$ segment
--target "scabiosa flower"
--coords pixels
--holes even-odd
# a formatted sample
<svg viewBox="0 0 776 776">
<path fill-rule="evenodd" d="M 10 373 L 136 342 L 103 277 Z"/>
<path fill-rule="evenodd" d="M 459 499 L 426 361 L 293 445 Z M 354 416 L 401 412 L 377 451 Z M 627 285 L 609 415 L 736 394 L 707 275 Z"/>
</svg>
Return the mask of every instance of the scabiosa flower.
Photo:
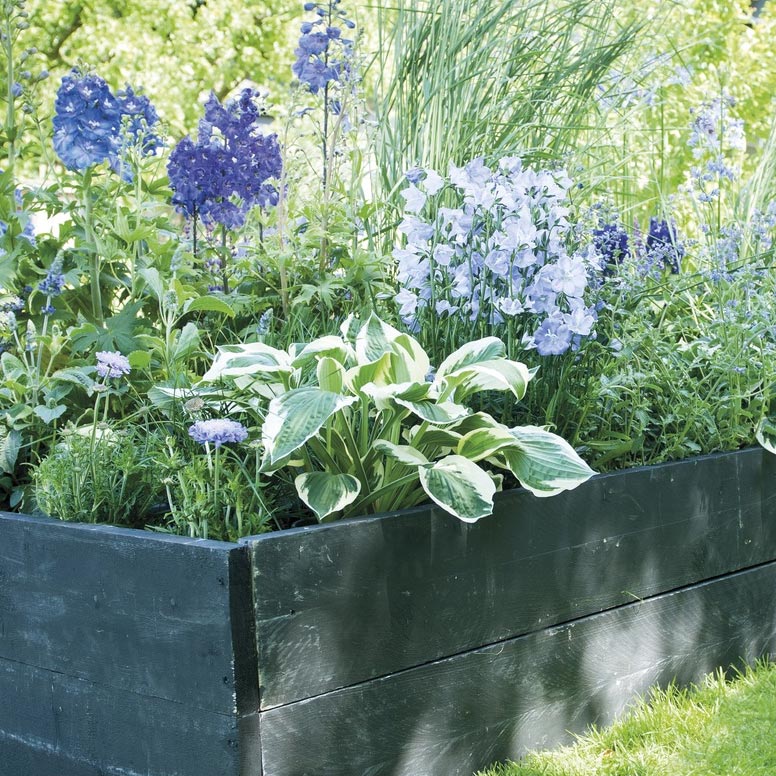
<svg viewBox="0 0 776 776">
<path fill-rule="evenodd" d="M 188 217 L 200 216 L 207 223 L 219 223 L 231 229 L 242 227 L 249 209 L 257 205 L 262 207 L 275 206 L 278 201 L 278 191 L 269 181 L 280 177 L 282 170 L 281 150 L 276 135 L 264 135 L 260 129 L 261 110 L 257 102 L 257 93 L 245 88 L 237 99 L 222 105 L 212 93 L 205 104 L 205 117 L 200 122 L 197 143 L 188 136 L 181 140 L 170 155 L 168 173 L 173 194 L 172 202 Z"/>
<path fill-rule="evenodd" d="M 96 353 L 97 365 L 97 373 L 100 377 L 107 378 L 118 378 L 129 374 L 131 370 L 129 362 L 127 358 L 119 352 L 114 352 L 102 351 Z"/>
<path fill-rule="evenodd" d="M 216 448 L 226 443 L 238 443 L 244 441 L 248 435 L 247 429 L 239 422 L 226 419 L 209 419 L 195 422 L 189 429 L 189 435 L 195 441 L 201 444 L 214 444 Z"/>
</svg>

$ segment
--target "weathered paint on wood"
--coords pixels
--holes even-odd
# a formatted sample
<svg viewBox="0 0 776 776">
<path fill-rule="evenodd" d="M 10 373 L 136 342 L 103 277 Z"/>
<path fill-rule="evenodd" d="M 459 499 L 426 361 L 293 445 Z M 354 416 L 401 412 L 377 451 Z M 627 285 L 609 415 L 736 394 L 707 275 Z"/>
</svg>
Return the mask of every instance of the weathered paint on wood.
<svg viewBox="0 0 776 776">
<path fill-rule="evenodd" d="M 496 514 L 472 526 L 430 507 L 362 520 L 266 535 L 252 543 L 262 709 L 283 705 L 499 641 L 776 558 L 776 458 L 754 449 L 611 474 L 592 480 L 573 492 L 542 500 L 522 490 L 505 493 L 497 499 Z"/>
<path fill-rule="evenodd" d="M 676 680 L 684 685 L 715 669 L 776 651 L 776 562 L 621 607 L 467 653 L 262 713 L 262 739 L 265 776 L 468 776 L 498 759 L 517 758 L 530 748 L 554 746 L 592 723 L 605 723 L 652 686 Z"/>
<path fill-rule="evenodd" d="M 191 540 L 103 526 L 78 525 L 0 513 L 0 764 L 1 775 L 40 774 L 10 760 L 26 746 L 44 760 L 58 753 L 63 759 L 51 772 L 64 776 L 98 765 L 115 774 L 238 774 L 242 748 L 253 750 L 240 776 L 260 774 L 254 742 L 258 740 L 258 689 L 249 558 L 246 548 L 226 543 Z M 193 771 L 185 763 L 206 765 L 211 770 Z"/>
</svg>

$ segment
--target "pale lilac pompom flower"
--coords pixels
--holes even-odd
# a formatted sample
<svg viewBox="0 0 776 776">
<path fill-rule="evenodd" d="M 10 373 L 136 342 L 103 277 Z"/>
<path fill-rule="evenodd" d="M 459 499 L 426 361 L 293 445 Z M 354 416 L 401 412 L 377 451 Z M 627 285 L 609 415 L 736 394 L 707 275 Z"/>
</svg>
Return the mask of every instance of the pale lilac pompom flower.
<svg viewBox="0 0 776 776">
<path fill-rule="evenodd" d="M 189 436 L 200 444 L 213 444 L 217 448 L 226 443 L 236 443 L 244 441 L 248 435 L 247 429 L 239 422 L 226 419 L 209 419 L 195 422 L 189 429 Z"/>
<path fill-rule="evenodd" d="M 107 378 L 118 378 L 129 374 L 131 370 L 129 362 L 127 358 L 119 352 L 110 352 L 105 351 L 96 353 L 97 365 L 97 373 L 100 377 Z"/>
</svg>

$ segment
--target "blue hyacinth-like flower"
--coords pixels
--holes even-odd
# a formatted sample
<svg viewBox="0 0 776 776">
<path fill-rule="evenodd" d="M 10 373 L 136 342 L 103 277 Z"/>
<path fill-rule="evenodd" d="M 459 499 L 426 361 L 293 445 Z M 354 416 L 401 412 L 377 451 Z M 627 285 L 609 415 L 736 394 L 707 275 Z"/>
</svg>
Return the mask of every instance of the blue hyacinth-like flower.
<svg viewBox="0 0 776 776">
<path fill-rule="evenodd" d="M 341 0 L 331 0 L 325 4 L 309 2 L 304 5 L 304 11 L 314 11 L 317 17 L 314 21 L 302 23 L 298 46 L 294 53 L 297 58 L 292 67 L 292 71 L 299 81 L 307 86 L 313 94 L 324 88 L 331 82 L 340 81 L 348 69 L 347 61 L 352 51 L 352 41 L 342 38 L 341 28 L 333 25 L 335 20 L 351 30 L 356 26 L 347 16 L 345 12 L 337 8 Z M 334 53 L 332 43 L 339 47 L 339 54 Z"/>
<path fill-rule="evenodd" d="M 140 144 L 143 153 L 153 153 L 162 141 L 151 131 L 158 122 L 158 116 L 148 98 L 137 94 L 129 86 L 116 98 L 102 77 L 75 69 L 63 79 L 55 100 L 54 132 L 53 141 L 55 150 L 65 166 L 72 170 L 82 171 L 107 160 L 114 169 L 118 168 L 127 136 Z M 124 125 L 126 135 L 122 135 Z"/>
<path fill-rule="evenodd" d="M 280 177 L 282 170 L 281 149 L 275 134 L 265 135 L 260 130 L 261 111 L 254 90 L 246 89 L 237 98 L 223 106 L 213 93 L 206 102 L 204 119 L 200 121 L 197 142 L 188 136 L 181 140 L 170 155 L 168 173 L 173 195 L 172 201 L 188 217 L 199 216 L 207 222 L 222 224 L 231 230 L 243 225 L 248 210 L 257 205 L 262 207 L 275 206 L 278 201 L 278 191 L 269 181 Z"/>
<path fill-rule="evenodd" d="M 628 233 L 617 223 L 603 225 L 593 231 L 593 245 L 602 258 L 604 267 L 604 275 L 613 275 L 614 268 L 621 264 L 623 260 L 630 256 Z"/>
<path fill-rule="evenodd" d="M 119 352 L 110 352 L 104 351 L 96 353 L 97 365 L 97 373 L 100 377 L 107 378 L 118 378 L 130 374 L 131 368 L 128 359 Z"/>
<path fill-rule="evenodd" d="M 651 216 L 645 245 L 646 253 L 653 259 L 662 261 L 665 266 L 669 268 L 672 274 L 678 274 L 680 270 L 681 260 L 684 256 L 684 247 L 678 240 L 676 226 L 666 220 Z"/>
<path fill-rule="evenodd" d="M 62 259 L 58 256 L 51 265 L 45 277 L 38 285 L 38 290 L 50 298 L 57 296 L 62 292 L 65 282 L 65 277 L 62 271 L 63 267 Z"/>
<path fill-rule="evenodd" d="M 238 443 L 244 441 L 248 435 L 247 429 L 239 422 L 225 419 L 209 419 L 195 422 L 189 429 L 189 435 L 195 441 L 201 444 L 212 444 L 217 448 L 226 443 Z"/>
</svg>

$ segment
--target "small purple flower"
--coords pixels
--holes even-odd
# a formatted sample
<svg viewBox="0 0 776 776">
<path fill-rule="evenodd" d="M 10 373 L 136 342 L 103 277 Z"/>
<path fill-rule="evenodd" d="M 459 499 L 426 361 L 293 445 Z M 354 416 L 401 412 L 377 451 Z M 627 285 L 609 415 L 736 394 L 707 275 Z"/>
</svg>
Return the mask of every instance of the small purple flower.
<svg viewBox="0 0 776 776">
<path fill-rule="evenodd" d="M 112 352 L 102 351 L 96 353 L 97 365 L 97 373 L 100 377 L 107 378 L 118 378 L 129 374 L 131 369 L 128 359 L 119 352 Z"/>
<path fill-rule="evenodd" d="M 214 444 L 216 448 L 226 443 L 238 443 L 244 441 L 248 435 L 247 429 L 239 422 L 225 419 L 209 419 L 195 422 L 189 429 L 189 435 L 195 441 L 201 444 Z"/>
</svg>

